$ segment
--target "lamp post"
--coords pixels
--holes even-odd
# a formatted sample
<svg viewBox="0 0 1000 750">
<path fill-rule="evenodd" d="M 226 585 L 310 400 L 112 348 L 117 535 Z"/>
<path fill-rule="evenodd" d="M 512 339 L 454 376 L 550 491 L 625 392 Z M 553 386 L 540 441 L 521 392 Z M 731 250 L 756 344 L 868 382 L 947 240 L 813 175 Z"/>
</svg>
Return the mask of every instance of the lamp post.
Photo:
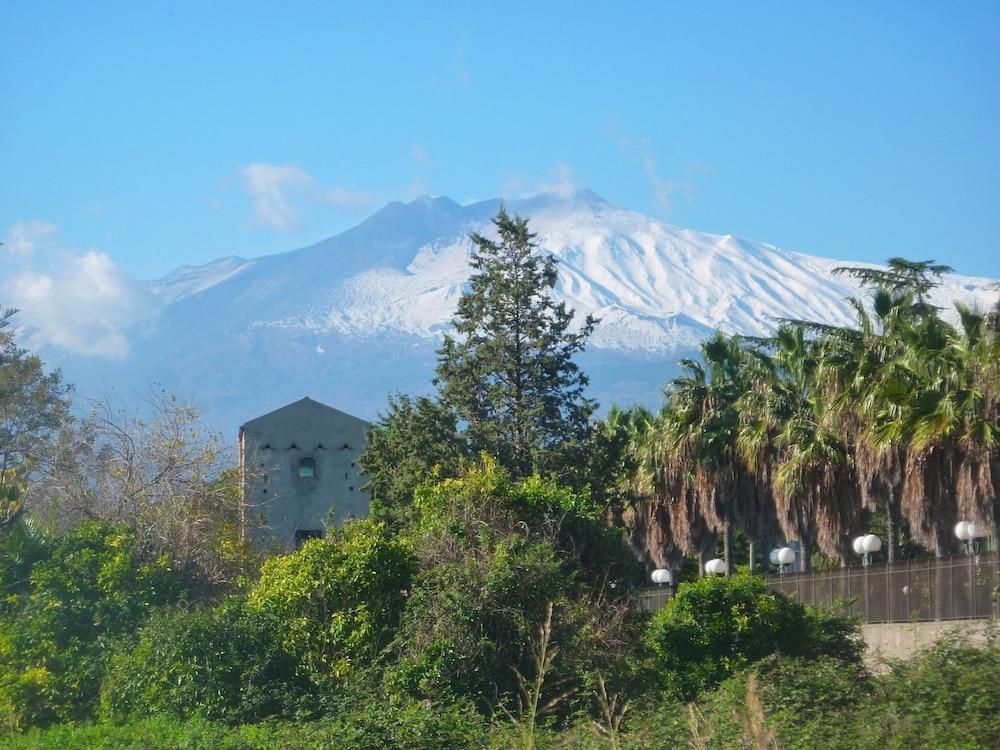
<svg viewBox="0 0 1000 750">
<path fill-rule="evenodd" d="M 881 540 L 876 534 L 866 534 L 853 539 L 852 546 L 856 554 L 861 555 L 864 569 L 865 609 L 865 622 L 870 621 L 869 610 L 869 582 L 868 578 L 869 568 L 871 564 L 871 555 L 879 551 L 882 544 Z M 887 573 L 887 581 L 886 585 L 888 586 L 888 570 Z"/>
<path fill-rule="evenodd" d="M 790 547 L 786 546 L 777 550 L 777 558 L 779 565 L 782 569 L 786 566 L 793 564 L 796 558 L 795 551 Z"/>
<path fill-rule="evenodd" d="M 881 539 L 876 534 L 870 534 L 857 537 L 853 541 L 852 546 L 855 552 L 862 556 L 863 564 L 865 568 L 869 567 L 871 563 L 871 555 L 879 551 L 882 545 Z"/>
<path fill-rule="evenodd" d="M 977 529 L 975 523 L 970 521 L 959 521 L 954 528 L 954 532 L 957 538 L 964 543 L 969 560 L 969 583 L 970 613 L 972 617 L 976 617 L 975 574 L 975 570 L 974 566 L 975 558 L 975 540 L 977 536 Z"/>
</svg>

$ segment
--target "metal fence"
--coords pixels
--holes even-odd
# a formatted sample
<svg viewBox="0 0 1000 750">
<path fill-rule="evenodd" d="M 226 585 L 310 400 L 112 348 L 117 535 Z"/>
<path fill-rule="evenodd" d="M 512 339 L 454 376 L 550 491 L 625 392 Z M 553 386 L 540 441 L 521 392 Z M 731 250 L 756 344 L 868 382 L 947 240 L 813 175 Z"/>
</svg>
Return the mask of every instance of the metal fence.
<svg viewBox="0 0 1000 750">
<path fill-rule="evenodd" d="M 658 586 L 639 589 L 636 595 L 636 604 L 640 610 L 652 613 L 657 611 L 663 608 L 669 600 L 672 594 L 672 589 L 668 586 Z"/>
<path fill-rule="evenodd" d="M 866 568 L 843 568 L 767 577 L 768 587 L 803 603 L 826 608 L 841 607 L 845 613 L 866 623 L 899 623 L 923 621 L 988 618 L 1000 616 L 1000 605 L 997 600 L 1000 583 L 1000 555 L 996 552 L 986 552 L 975 555 L 941 558 L 919 561 L 874 564 Z M 654 612 L 665 606 L 672 593 L 668 586 L 641 588 L 636 595 L 636 604 L 642 611 Z"/>
<path fill-rule="evenodd" d="M 827 607 L 842 604 L 846 613 L 867 623 L 888 623 L 997 617 L 998 555 L 995 551 L 976 555 L 892 563 L 874 564 L 866 568 L 846 568 L 767 577 L 769 588 L 783 593 L 803 603 Z"/>
</svg>

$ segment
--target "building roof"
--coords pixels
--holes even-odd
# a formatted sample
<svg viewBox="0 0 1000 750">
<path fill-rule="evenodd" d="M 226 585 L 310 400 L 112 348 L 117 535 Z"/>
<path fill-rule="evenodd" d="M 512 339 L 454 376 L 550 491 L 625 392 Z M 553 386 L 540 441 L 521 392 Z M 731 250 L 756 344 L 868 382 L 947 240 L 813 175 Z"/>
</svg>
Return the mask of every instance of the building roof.
<svg viewBox="0 0 1000 750">
<path fill-rule="evenodd" d="M 241 434 L 245 429 L 279 414 L 307 409 L 311 411 L 326 411 L 359 423 L 366 429 L 370 427 L 370 423 L 357 417 L 315 400 L 308 397 L 303 398 L 248 421 L 239 427 Z"/>
</svg>

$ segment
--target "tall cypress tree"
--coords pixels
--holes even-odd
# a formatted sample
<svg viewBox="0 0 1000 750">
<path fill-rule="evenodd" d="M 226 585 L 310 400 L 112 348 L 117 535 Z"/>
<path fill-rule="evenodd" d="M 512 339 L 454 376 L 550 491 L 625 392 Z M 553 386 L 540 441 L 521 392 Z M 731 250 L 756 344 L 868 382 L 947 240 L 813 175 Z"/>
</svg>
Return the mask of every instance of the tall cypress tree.
<svg viewBox="0 0 1000 750">
<path fill-rule="evenodd" d="M 443 400 L 454 408 L 467 427 L 472 449 L 491 453 L 516 476 L 565 471 L 579 456 L 578 450 L 587 434 L 589 419 L 596 405 L 583 394 L 588 381 L 572 358 L 582 350 L 597 321 L 589 315 L 577 332 L 569 330 L 575 313 L 563 303 L 556 304 L 549 294 L 557 279 L 557 263 L 551 255 L 540 255 L 526 219 L 509 215 L 502 205 L 495 220 L 497 240 L 473 233 L 475 248 L 470 261 L 476 272 L 458 303 L 453 335 L 447 335 L 438 353 L 437 382 Z"/>
</svg>

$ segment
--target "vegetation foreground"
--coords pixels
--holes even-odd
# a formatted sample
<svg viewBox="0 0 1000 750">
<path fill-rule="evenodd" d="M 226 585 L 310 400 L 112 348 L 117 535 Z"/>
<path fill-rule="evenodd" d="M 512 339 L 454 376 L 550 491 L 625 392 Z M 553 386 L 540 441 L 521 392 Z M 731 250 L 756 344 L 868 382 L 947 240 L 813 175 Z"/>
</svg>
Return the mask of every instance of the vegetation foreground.
<svg viewBox="0 0 1000 750">
<path fill-rule="evenodd" d="M 604 726 L 580 717 L 561 728 L 539 728 L 534 747 L 570 750 L 706 748 L 808 748 L 814 750 L 918 748 L 965 750 L 1000 747 L 1000 700 L 996 687 L 1000 674 L 1000 651 L 995 644 L 982 649 L 963 644 L 939 645 L 877 677 L 834 660 L 772 659 L 728 680 L 690 705 L 663 698 L 635 705 L 614 735 Z M 120 724 L 63 725 L 10 738 L 2 745 L 13 750 L 173 750 L 180 747 L 186 750 L 374 750 L 384 748 L 421 750 L 523 747 L 522 738 L 511 725 L 488 720 L 461 704 L 442 705 L 426 702 L 392 706 L 376 702 L 330 719 L 307 722 L 276 721 L 238 726 L 203 719 L 147 718 Z"/>
<path fill-rule="evenodd" d="M 439 353 L 436 398 L 395 395 L 372 432 L 362 463 L 372 495 L 370 518 L 351 521 L 291 553 L 271 555 L 251 544 L 259 509 L 242 507 L 238 479 L 219 440 L 201 432 L 194 412 L 161 393 L 139 418 L 98 403 L 87 417 L 70 417 L 70 393 L 59 376 L 14 343 L 7 312 L 0 320 L 0 717 L 10 748 L 612 748 L 1000 748 L 1000 644 L 943 643 L 874 675 L 865 667 L 858 624 L 833 611 L 811 609 L 772 591 L 738 563 L 752 541 L 760 555 L 776 540 L 800 541 L 803 566 L 846 562 L 851 535 L 874 527 L 886 536 L 888 557 L 948 553 L 952 521 L 964 516 L 995 530 L 999 512 L 1000 307 L 982 314 L 960 308 L 957 328 L 924 300 L 944 266 L 895 259 L 886 271 L 853 269 L 873 297 L 857 303 L 857 331 L 790 320 L 766 342 L 717 335 L 668 387 L 668 403 L 657 416 L 637 407 L 595 422 L 585 376 L 574 361 L 597 322 L 572 326 L 573 313 L 549 298 L 557 274 L 555 260 L 538 255 L 526 222 L 500 211 L 496 239 L 475 235 L 474 276 Z M 671 567 L 683 581 L 666 607 L 652 616 L 637 610 L 632 596 L 652 567 Z M 699 559 L 721 553 L 730 575 L 698 579 Z"/>
</svg>

